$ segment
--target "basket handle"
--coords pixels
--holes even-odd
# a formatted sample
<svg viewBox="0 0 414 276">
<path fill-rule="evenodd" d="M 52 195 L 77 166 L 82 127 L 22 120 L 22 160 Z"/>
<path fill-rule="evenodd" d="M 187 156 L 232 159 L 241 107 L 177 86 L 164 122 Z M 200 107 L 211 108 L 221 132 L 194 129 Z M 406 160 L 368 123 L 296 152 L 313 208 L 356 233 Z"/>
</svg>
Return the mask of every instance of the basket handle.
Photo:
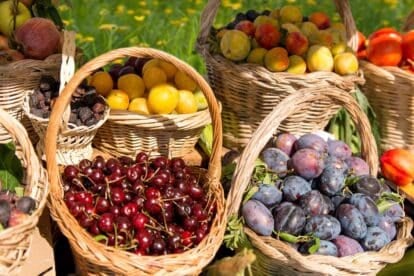
<svg viewBox="0 0 414 276">
<path fill-rule="evenodd" d="M 208 39 L 210 31 L 217 13 L 220 6 L 221 0 L 209 0 L 204 9 L 201 15 L 200 24 L 200 31 L 197 40 L 197 49 L 204 55 L 205 51 L 209 51 L 208 44 Z M 355 52 L 357 49 L 357 31 L 354 19 L 353 18 L 351 8 L 348 0 L 333 0 L 335 4 L 337 10 L 343 21 L 346 31 L 348 46 L 352 48 Z"/>
<path fill-rule="evenodd" d="M 36 183 L 44 176 L 40 174 L 39 168 L 41 165 L 37 156 L 34 150 L 25 128 L 22 125 L 19 121 L 10 115 L 4 109 L 0 108 L 0 123 L 7 131 L 10 135 L 13 141 L 20 145 L 21 149 L 22 158 L 26 164 L 26 181 L 28 185 L 25 190 L 25 194 L 31 194 L 31 183 Z"/>
<path fill-rule="evenodd" d="M 171 63 L 191 77 L 198 85 L 205 96 L 208 103 L 209 111 L 211 116 L 213 128 L 213 140 L 212 151 L 207 176 L 215 185 L 220 185 L 221 165 L 222 133 L 222 125 L 218 103 L 211 88 L 203 78 L 188 64 L 169 54 L 159 50 L 148 48 L 130 47 L 113 50 L 91 60 L 78 70 L 69 81 L 56 101 L 51 114 L 45 138 L 47 167 L 52 189 L 58 185 L 59 173 L 58 166 L 56 161 L 57 135 L 62 122 L 61 118 L 70 101 L 72 95 L 78 86 L 82 81 L 96 70 L 101 68 L 112 61 L 131 56 L 142 58 L 157 58 Z"/>
<path fill-rule="evenodd" d="M 266 144 L 284 120 L 290 116 L 304 109 L 308 108 L 310 103 L 317 102 L 323 100 L 342 106 L 347 110 L 355 124 L 361 138 L 362 150 L 362 155 L 369 165 L 371 174 L 376 176 L 378 169 L 378 156 L 376 144 L 371 129 L 368 119 L 354 98 L 348 93 L 337 88 L 312 88 L 304 88 L 289 96 L 282 100 L 262 122 L 259 126 L 241 154 L 240 159 L 244 162 L 238 162 L 234 173 L 230 190 L 226 205 L 226 210 L 227 217 L 238 212 L 244 192 L 249 184 L 254 167 L 254 162 Z"/>
<path fill-rule="evenodd" d="M 67 84 L 73 76 L 75 72 L 75 54 L 76 50 L 75 33 L 74 31 L 67 31 L 63 31 L 64 41 L 62 49 L 62 59 L 60 73 L 60 80 L 59 95 L 61 94 Z M 63 114 L 63 126 L 66 130 L 69 120 L 71 111 L 70 106 L 69 104 Z"/>
<path fill-rule="evenodd" d="M 402 28 L 403 31 L 405 32 L 409 31 L 409 30 L 414 28 L 414 10 L 412 11 L 411 12 L 406 19 Z"/>
</svg>

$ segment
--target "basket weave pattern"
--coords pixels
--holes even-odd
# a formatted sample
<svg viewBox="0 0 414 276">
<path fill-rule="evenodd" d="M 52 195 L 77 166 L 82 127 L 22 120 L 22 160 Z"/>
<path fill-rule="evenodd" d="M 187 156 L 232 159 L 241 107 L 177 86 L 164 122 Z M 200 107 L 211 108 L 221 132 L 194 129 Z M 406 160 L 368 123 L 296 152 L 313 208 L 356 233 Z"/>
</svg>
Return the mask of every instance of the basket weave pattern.
<svg viewBox="0 0 414 276">
<path fill-rule="evenodd" d="M 247 143 L 260 123 L 273 108 L 287 96 L 296 93 L 301 88 L 324 87 L 336 87 L 348 92 L 353 92 L 357 83 L 363 83 L 363 79 L 358 75 L 340 76 L 332 72 L 318 72 L 299 75 L 287 73 L 272 73 L 262 66 L 251 64 L 236 64 L 217 54 L 212 54 L 209 50 L 210 30 L 221 1 L 217 0 L 210 0 L 203 11 L 201 19 L 201 28 L 197 43 L 198 50 L 205 60 L 207 68 L 209 82 L 218 99 L 223 103 L 223 113 L 222 111 L 224 146 L 232 148 L 241 148 Z M 304 113 L 295 115 L 296 117 L 282 124 L 281 129 L 292 132 L 304 133 L 319 129 L 327 124 L 329 119 L 339 110 L 339 105 L 331 105 L 329 101 L 322 100 L 315 103 Z M 351 12 L 348 1 L 342 1 L 336 0 L 335 3 L 345 25 L 348 39 L 348 45 L 355 50 L 357 40 L 355 24 Z M 302 94 L 307 92 L 304 88 Z"/>
<path fill-rule="evenodd" d="M 98 243 L 81 227 L 70 213 L 63 199 L 63 193 L 60 173 L 56 160 L 57 140 L 56 136 L 61 126 L 61 117 L 70 101 L 71 95 L 77 86 L 90 72 L 107 64 L 108 60 L 122 58 L 126 56 L 159 57 L 171 62 L 190 76 L 198 75 L 196 71 L 181 61 L 163 52 L 147 48 L 138 48 L 134 47 L 115 50 L 107 53 L 90 61 L 78 70 L 58 98 L 51 115 L 46 136 L 47 147 L 46 152 L 47 167 L 51 184 L 51 194 L 50 198 L 51 214 L 63 233 L 69 240 L 75 259 L 82 274 L 101 275 L 107 274 L 124 275 L 197 275 L 212 260 L 222 241 L 226 222 L 224 214 L 224 196 L 220 181 L 221 169 L 222 127 L 218 105 L 213 93 L 207 83 L 201 78 L 194 78 L 196 82 L 205 95 L 208 103 L 213 129 L 213 147 L 208 169 L 205 175 L 204 186 L 208 188 L 208 192 L 216 201 L 217 213 L 213 220 L 210 232 L 202 242 L 196 247 L 179 254 L 173 254 L 161 256 L 140 256 Z"/>
<path fill-rule="evenodd" d="M 4 110 L 0 108 L 0 124 L 10 134 L 10 139 L 16 144 L 18 151 L 18 156 L 21 158 L 25 173 L 23 184 L 25 184 L 25 195 L 30 196 L 37 202 L 37 209 L 27 218 L 20 224 L 14 227 L 8 228 L 0 232 L 0 275 L 18 275 L 23 265 L 29 254 L 33 234 L 46 203 L 49 186 L 46 172 L 43 168 L 36 155 L 30 140 L 24 127 L 14 118 Z"/>
<path fill-rule="evenodd" d="M 366 252 L 340 258 L 317 255 L 303 256 L 290 246 L 283 242 L 271 237 L 259 236 L 246 227 L 245 231 L 258 256 L 253 268 L 257 275 L 273 275 L 277 274 L 288 275 L 368 275 L 375 274 L 388 263 L 398 262 L 403 256 L 407 247 L 414 243 L 411 234 L 413 223 L 407 216 L 399 225 L 397 238 L 378 252 Z M 378 168 L 377 151 L 375 141 L 372 135 L 369 121 L 352 96 L 345 92 L 338 89 L 314 89 L 307 90 L 306 95 L 294 94 L 285 99 L 272 111 L 260 125 L 240 157 L 233 177 L 232 184 L 227 202 L 227 215 L 237 214 L 241 204 L 244 192 L 248 185 L 253 171 L 254 162 L 275 131 L 280 131 L 279 127 L 285 119 L 296 113 L 303 112 L 307 109 L 310 103 L 324 99 L 337 105 L 342 106 L 348 111 L 356 126 L 360 135 L 362 144 L 362 156 L 368 164 L 372 175 L 376 175 Z"/>
</svg>

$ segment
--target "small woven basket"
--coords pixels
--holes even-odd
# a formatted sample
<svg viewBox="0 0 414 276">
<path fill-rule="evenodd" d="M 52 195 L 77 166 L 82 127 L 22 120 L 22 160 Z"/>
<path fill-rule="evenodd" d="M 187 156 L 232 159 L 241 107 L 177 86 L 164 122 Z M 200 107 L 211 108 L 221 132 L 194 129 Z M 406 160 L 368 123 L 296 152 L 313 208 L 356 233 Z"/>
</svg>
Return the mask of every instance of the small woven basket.
<svg viewBox="0 0 414 276">
<path fill-rule="evenodd" d="M 340 258 L 331 256 L 313 255 L 306 256 L 302 255 L 286 243 L 271 237 L 264 237 L 258 235 L 246 226 L 245 231 L 257 255 L 257 259 L 253 266 L 254 275 L 373 275 L 389 263 L 396 263 L 404 256 L 405 250 L 414 242 L 411 233 L 413 223 L 411 219 L 407 217 L 399 223 L 397 238 L 378 252 L 366 252 Z M 309 108 L 309 104 L 315 101 L 326 100 L 343 107 L 348 111 L 356 126 L 360 135 L 362 143 L 362 155 L 370 167 L 371 174 L 376 176 L 378 168 L 377 151 L 375 141 L 372 135 L 369 121 L 352 96 L 336 88 L 328 89 L 313 88 L 307 89 L 306 93 L 296 93 L 284 99 L 265 119 L 260 125 L 241 155 L 232 179 L 232 184 L 227 202 L 227 216 L 238 214 L 244 192 L 248 185 L 253 171 L 255 160 L 274 133 L 280 131 L 279 127 L 285 119 L 296 113 L 303 112 Z"/>
<path fill-rule="evenodd" d="M 46 171 L 42 166 L 34 151 L 33 146 L 24 128 L 18 120 L 14 118 L 7 112 L 0 108 L 0 125 L 8 132 L 10 137 L 8 141 L 4 140 L 2 144 L 12 140 L 16 144 L 17 154 L 20 158 L 25 171 L 23 183 L 25 190 L 24 194 L 33 198 L 36 202 L 36 210 L 21 223 L 16 226 L 8 228 L 0 232 L 0 275 L 19 275 L 21 268 L 29 255 L 32 237 L 37 225 L 39 218 L 42 213 L 46 203 L 49 187 Z"/>
<path fill-rule="evenodd" d="M 193 78 L 205 95 L 208 103 L 213 129 L 213 145 L 208 168 L 204 178 L 203 184 L 211 195 L 216 201 L 217 213 L 213 220 L 210 232 L 199 245 L 180 254 L 172 254 L 160 256 L 140 256 L 111 247 L 106 246 L 94 240 L 92 236 L 80 226 L 76 220 L 70 213 L 63 199 L 63 189 L 60 172 L 56 159 L 57 139 L 56 137 L 61 126 L 61 118 L 71 98 L 71 94 L 77 86 L 92 70 L 104 66 L 109 59 L 118 58 L 134 55 L 148 57 L 156 57 L 171 61 L 180 69 L 192 76 L 197 74 L 195 70 L 169 55 L 152 49 L 128 48 L 117 50 L 98 57 L 77 71 L 58 98 L 52 111 L 46 136 L 46 154 L 47 166 L 51 187 L 50 203 L 52 216 L 59 226 L 63 234 L 68 238 L 78 266 L 82 274 L 101 275 L 107 274 L 116 275 L 198 275 L 201 271 L 213 258 L 222 243 L 226 221 L 224 214 L 224 197 L 222 187 L 220 183 L 221 167 L 222 128 L 218 104 L 211 89 L 203 78 Z"/>
<path fill-rule="evenodd" d="M 383 67 L 377 66 L 367 61 L 360 61 L 360 66 L 363 71 L 366 81 L 361 89 L 367 97 L 375 112 L 380 126 L 381 142 L 381 150 L 385 151 L 392 148 L 414 147 L 414 96 L 413 92 L 414 86 L 414 73 L 407 72 L 400 68 L 391 66 Z M 408 17 L 402 30 L 407 31 L 414 25 L 414 11 Z"/>
<path fill-rule="evenodd" d="M 58 78 L 61 64 L 61 54 L 55 54 L 48 57 L 44 60 L 25 59 L 0 66 L 0 107 L 9 113 L 13 117 L 21 120 L 24 125 L 29 127 L 28 132 L 29 136 L 33 143 L 38 142 L 38 137 L 28 123 L 27 117 L 25 117 L 22 108 L 24 97 L 37 86 L 42 75 L 46 74 Z M 9 133 L 2 127 L 0 127 L 0 142 L 10 139 Z"/>
<path fill-rule="evenodd" d="M 348 92 L 354 92 L 356 83 L 363 83 L 363 79 L 358 75 L 341 76 L 332 72 L 317 72 L 304 74 L 276 73 L 271 72 L 262 66 L 247 63 L 241 64 L 236 64 L 228 60 L 219 54 L 211 54 L 210 49 L 210 31 L 221 1 L 217 0 L 209 0 L 201 16 L 201 28 L 197 43 L 197 49 L 204 58 L 206 63 L 209 82 L 218 99 L 223 105 L 223 113 L 222 111 L 224 145 L 229 148 L 242 148 L 249 140 L 259 124 L 282 99 L 302 88 L 311 88 L 320 86 L 328 88 L 336 87 Z M 305 113 L 297 114 L 283 124 L 281 128 L 286 131 L 304 133 L 310 132 L 326 124 L 331 117 L 339 110 L 339 106 L 335 105 L 328 101 L 316 101 Z M 357 36 L 355 24 L 352 16 L 348 1 L 335 0 L 336 7 L 345 25 L 348 39 L 348 44 L 352 49 L 356 49 Z"/>
<path fill-rule="evenodd" d="M 57 153 L 58 163 L 65 165 L 77 163 L 83 159 L 92 157 L 93 152 L 92 145 L 92 141 L 99 127 L 101 127 L 109 116 L 109 107 L 107 107 L 103 117 L 98 123 L 91 126 L 79 126 L 71 125 L 68 123 L 68 114 L 70 114 L 70 109 L 66 110 L 64 121 L 64 127 L 58 136 L 58 148 Z M 62 63 L 60 74 L 60 92 L 73 75 L 75 70 L 75 65 L 74 58 L 76 49 L 75 46 L 75 33 L 64 31 L 65 43 L 63 46 Z M 48 118 L 41 118 L 31 113 L 30 110 L 29 98 L 31 93 L 29 93 L 24 97 L 23 107 L 25 114 L 29 119 L 33 128 L 40 139 L 36 147 L 38 155 L 43 159 L 45 158 L 44 153 L 45 145 L 44 140 L 49 120 Z"/>
<path fill-rule="evenodd" d="M 172 157 L 183 156 L 193 151 L 195 146 L 204 127 L 211 122 L 209 111 L 206 109 L 192 114 L 146 115 L 142 115 L 129 111 L 111 110 L 108 120 L 99 130 L 93 143 L 96 148 L 116 156 L 123 155 L 135 156 L 137 151 L 151 152 L 152 155 L 163 155 Z M 97 69 L 118 58 L 130 57 L 147 58 L 157 58 L 169 62 L 188 74 L 193 79 L 199 81 L 203 78 L 187 64 L 172 56 L 163 52 L 145 48 L 125 48 L 111 51 L 99 57 L 84 65 L 83 76 L 81 77 L 86 77 Z"/>
</svg>

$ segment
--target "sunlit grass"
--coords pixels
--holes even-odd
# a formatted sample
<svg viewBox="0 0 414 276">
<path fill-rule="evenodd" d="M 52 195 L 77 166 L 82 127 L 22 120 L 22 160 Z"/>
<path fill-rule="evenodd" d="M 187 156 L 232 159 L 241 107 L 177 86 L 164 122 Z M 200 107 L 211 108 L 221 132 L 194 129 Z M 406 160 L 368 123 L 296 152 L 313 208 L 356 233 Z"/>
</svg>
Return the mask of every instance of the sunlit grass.
<svg viewBox="0 0 414 276">
<path fill-rule="evenodd" d="M 61 2 L 59 10 L 68 29 L 74 30 L 78 33 L 77 38 L 78 46 L 82 48 L 87 59 L 92 58 L 113 49 L 135 45 L 145 47 L 152 47 L 166 51 L 188 62 L 198 70 L 204 73 L 204 64 L 202 58 L 195 52 L 195 45 L 199 30 L 200 15 L 208 0 L 190 0 L 172 1 L 150 0 L 125 0 L 111 1 L 91 0 L 87 1 L 77 0 L 66 0 Z M 414 6 L 414 0 L 351 0 L 352 10 L 358 29 L 367 34 L 382 26 L 392 26 L 398 29 L 402 24 L 407 14 Z M 238 12 L 253 9 L 260 11 L 267 9 L 271 10 L 286 4 L 298 5 L 305 15 L 318 10 L 326 11 L 333 18 L 339 18 L 332 0 L 260 0 L 222 0 L 220 7 L 213 26 L 221 26 L 231 21 Z"/>
</svg>

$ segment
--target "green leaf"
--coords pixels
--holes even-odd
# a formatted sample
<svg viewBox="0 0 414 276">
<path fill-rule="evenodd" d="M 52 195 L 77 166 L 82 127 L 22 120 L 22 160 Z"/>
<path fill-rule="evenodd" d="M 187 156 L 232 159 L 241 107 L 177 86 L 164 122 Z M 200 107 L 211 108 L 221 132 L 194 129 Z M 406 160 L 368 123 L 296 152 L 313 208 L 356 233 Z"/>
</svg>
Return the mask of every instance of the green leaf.
<svg viewBox="0 0 414 276">
<path fill-rule="evenodd" d="M 250 188 L 249 189 L 244 197 L 243 204 L 247 202 L 247 201 L 253 197 L 253 195 L 260 189 L 256 186 L 254 186 Z"/>
<path fill-rule="evenodd" d="M 23 178 L 23 168 L 21 162 L 15 154 L 15 149 L 14 144 L 10 143 L 8 144 L 0 144 L 0 180 L 2 183 L 2 189 L 10 190 L 14 192 L 15 188 L 20 186 Z"/>
<path fill-rule="evenodd" d="M 15 192 L 15 194 L 19 197 L 23 197 L 24 195 L 24 188 L 20 186 L 14 188 Z"/>
<path fill-rule="evenodd" d="M 209 124 L 205 126 L 200 136 L 198 143 L 204 152 L 209 156 L 211 155 L 213 142 L 213 129 L 212 124 Z"/>
<path fill-rule="evenodd" d="M 308 252 L 311 254 L 313 254 L 317 252 L 320 247 L 320 239 L 317 237 L 315 237 L 314 239 L 314 243 L 310 248 L 309 246 Z"/>
</svg>

